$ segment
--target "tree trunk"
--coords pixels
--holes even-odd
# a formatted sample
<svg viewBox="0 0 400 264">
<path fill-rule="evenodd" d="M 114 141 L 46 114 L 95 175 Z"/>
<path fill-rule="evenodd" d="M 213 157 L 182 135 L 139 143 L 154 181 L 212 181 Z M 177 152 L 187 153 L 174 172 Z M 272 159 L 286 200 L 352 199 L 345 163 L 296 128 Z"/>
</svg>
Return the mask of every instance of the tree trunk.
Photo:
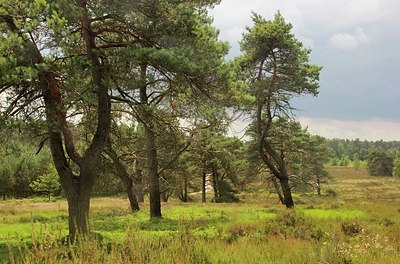
<svg viewBox="0 0 400 264">
<path fill-rule="evenodd" d="M 285 203 L 284 197 L 283 197 L 281 189 L 278 183 L 277 179 L 273 174 L 272 176 L 272 181 L 274 185 L 275 189 L 281 203 L 282 204 L 284 205 Z"/>
<path fill-rule="evenodd" d="M 73 193 L 72 192 L 67 196 L 69 217 L 68 216 L 69 230 L 69 235 L 71 239 L 76 239 L 76 235 L 87 235 L 89 232 L 89 215 L 90 199 L 90 195 L 86 193 L 77 192 Z"/>
<path fill-rule="evenodd" d="M 184 180 L 184 194 L 183 192 L 184 197 L 184 201 L 187 202 L 188 202 L 188 179 L 186 174 L 185 173 Z"/>
<path fill-rule="evenodd" d="M 317 189 L 317 193 L 320 197 L 321 194 L 321 191 L 320 178 L 318 174 L 317 176 L 316 183 L 317 187 L 316 185 Z"/>
<path fill-rule="evenodd" d="M 144 138 L 146 150 L 147 165 L 147 169 L 149 180 L 150 206 L 150 218 L 162 218 L 161 210 L 160 187 L 158 169 L 158 161 L 156 143 L 156 135 L 154 131 L 153 118 L 151 113 L 151 109 L 148 102 L 147 89 L 147 64 L 142 62 L 140 75 L 141 79 L 140 94 L 140 101 L 139 112 L 144 129 Z"/>
<path fill-rule="evenodd" d="M 143 183 L 143 176 L 140 170 L 137 170 L 136 173 L 136 183 L 137 189 L 136 189 L 138 201 L 140 203 L 144 203 L 144 195 L 145 193 Z"/>
<path fill-rule="evenodd" d="M 6 192 L 3 192 L 3 201 L 7 200 L 6 199 Z"/>
<path fill-rule="evenodd" d="M 180 189 L 181 188 L 180 200 L 183 202 L 187 203 L 188 201 L 188 182 L 187 175 L 184 175 L 184 179 L 182 180 L 184 180 L 183 187 L 181 185 Z"/>
<path fill-rule="evenodd" d="M 216 169 L 214 165 L 212 167 L 212 177 L 214 193 L 214 198 L 218 198 L 219 197 L 219 193 L 218 178 Z"/>
<path fill-rule="evenodd" d="M 167 203 L 169 198 L 169 197 L 166 191 L 165 191 L 161 194 L 161 198 L 162 202 L 163 202 Z"/>
<path fill-rule="evenodd" d="M 150 205 L 150 218 L 162 218 L 161 210 L 160 187 L 158 172 L 158 167 L 157 152 L 155 140 L 155 135 L 153 131 L 146 125 L 144 134 L 146 147 L 147 165 L 149 180 Z"/>
<path fill-rule="evenodd" d="M 202 178 L 202 203 L 206 203 L 206 171 L 207 170 L 203 169 Z"/>
<path fill-rule="evenodd" d="M 133 181 L 130 174 L 128 172 L 126 167 L 122 162 L 115 151 L 114 150 L 111 145 L 111 142 L 108 142 L 108 145 L 106 149 L 106 152 L 111 159 L 113 163 L 113 165 L 118 176 L 122 181 L 124 183 L 132 212 L 135 212 L 140 210 L 137 197 L 136 196 L 134 190 L 134 186 Z"/>
<path fill-rule="evenodd" d="M 132 212 L 136 212 L 140 210 L 138 199 L 134 192 L 133 186 L 133 182 L 131 178 L 126 178 L 128 179 L 125 179 L 126 190 Z"/>
<path fill-rule="evenodd" d="M 288 177 L 287 176 L 280 179 L 280 182 L 283 193 L 284 199 L 284 203 L 287 209 L 288 208 L 292 208 L 294 207 L 294 203 L 292 198 L 291 189 L 290 189 Z"/>
</svg>

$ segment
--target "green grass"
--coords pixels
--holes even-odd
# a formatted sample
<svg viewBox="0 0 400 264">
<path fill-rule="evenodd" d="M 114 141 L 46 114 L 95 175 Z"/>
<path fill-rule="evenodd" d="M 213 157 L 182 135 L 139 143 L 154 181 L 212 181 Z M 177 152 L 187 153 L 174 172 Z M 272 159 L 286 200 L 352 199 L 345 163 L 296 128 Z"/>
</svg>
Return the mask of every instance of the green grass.
<svg viewBox="0 0 400 264">
<path fill-rule="evenodd" d="M 400 256 L 400 179 L 367 177 L 364 169 L 344 168 L 334 167 L 330 169 L 337 179 L 323 190 L 330 188 L 337 192 L 337 196 L 320 196 L 310 193 L 306 195 L 299 194 L 293 195 L 301 202 L 292 213 L 276 203 L 276 196 L 260 195 L 260 199 L 255 199 L 260 192 L 242 193 L 241 197 L 250 199 L 238 204 L 208 204 L 195 203 L 185 204 L 175 201 L 163 204 L 163 219 L 149 220 L 147 204 L 142 205 L 142 211 L 130 214 L 128 200 L 121 198 L 93 198 L 91 208 L 91 228 L 101 239 L 101 244 L 93 238 L 80 242 L 79 247 L 66 245 L 61 242 L 67 233 L 67 206 L 64 200 L 48 203 L 32 200 L 13 200 L 0 202 L 0 262 L 9 259 L 9 247 L 13 248 L 16 257 L 22 253 L 26 263 L 59 263 L 64 257 L 76 263 L 255 263 L 397 263 Z"/>
</svg>

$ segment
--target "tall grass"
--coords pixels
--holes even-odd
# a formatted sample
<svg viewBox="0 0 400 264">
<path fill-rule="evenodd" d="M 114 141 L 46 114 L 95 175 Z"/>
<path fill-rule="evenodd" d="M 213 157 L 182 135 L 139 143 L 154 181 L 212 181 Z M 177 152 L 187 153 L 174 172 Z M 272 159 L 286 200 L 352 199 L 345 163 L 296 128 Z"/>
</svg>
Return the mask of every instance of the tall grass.
<svg viewBox="0 0 400 264">
<path fill-rule="evenodd" d="M 267 197 L 257 200 L 251 195 L 251 203 L 231 204 L 184 204 L 174 201 L 163 205 L 163 219 L 148 220 L 148 205 L 145 204 L 140 212 L 133 214 L 129 212 L 129 205 L 126 199 L 114 198 L 93 198 L 91 213 L 91 226 L 94 235 L 87 238 L 78 238 L 75 244 L 65 240 L 67 230 L 66 221 L 67 214 L 65 201 L 53 203 L 38 203 L 30 201 L 18 201 L 0 202 L 0 263 L 180 263 L 386 263 L 399 263 L 400 255 L 400 188 L 400 180 L 392 179 L 383 179 L 366 176 L 361 169 L 357 170 L 350 168 L 333 168 L 331 172 L 336 173 L 336 181 L 327 186 L 337 192 L 338 196 L 296 195 L 304 204 L 297 205 L 295 210 L 286 210 Z"/>
</svg>

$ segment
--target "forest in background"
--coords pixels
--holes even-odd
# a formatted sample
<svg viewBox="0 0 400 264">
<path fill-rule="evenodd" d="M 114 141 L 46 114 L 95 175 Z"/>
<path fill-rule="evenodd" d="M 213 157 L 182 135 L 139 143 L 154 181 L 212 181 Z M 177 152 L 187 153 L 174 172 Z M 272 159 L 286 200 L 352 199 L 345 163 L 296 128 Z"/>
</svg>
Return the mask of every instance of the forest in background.
<svg viewBox="0 0 400 264">
<path fill-rule="evenodd" d="M 25 124 L 19 123 L 8 129 L 1 132 L 2 136 L 0 151 L 1 155 L 0 162 L 0 194 L 3 199 L 20 198 L 26 198 L 41 195 L 47 196 L 50 192 L 53 197 L 61 195 L 61 187 L 51 159 L 50 151 L 47 146 L 40 146 L 32 141 L 32 134 L 27 134 L 27 129 L 22 129 Z M 215 138 L 209 138 L 209 145 L 204 151 L 208 149 L 210 157 L 210 167 L 205 169 L 209 175 L 207 179 L 209 188 L 214 189 L 212 198 L 216 202 L 235 202 L 235 192 L 243 191 L 253 188 L 253 183 L 257 182 L 260 188 L 269 188 L 268 177 L 257 159 L 257 155 L 253 152 L 254 144 L 250 141 L 244 141 L 234 137 L 220 135 Z M 400 176 L 400 141 L 387 142 L 383 141 L 369 141 L 337 139 L 325 139 L 326 150 L 324 166 L 361 167 L 367 167 L 369 157 L 374 153 L 387 153 L 391 161 L 393 176 Z M 201 192 L 203 172 L 201 168 L 201 161 L 198 156 L 198 146 L 194 145 L 195 149 L 190 146 L 181 153 L 181 157 L 172 164 L 168 170 L 162 189 L 164 201 L 171 197 L 187 202 L 191 202 L 188 194 Z M 105 155 L 101 164 L 99 178 L 94 187 L 93 196 L 108 196 L 125 195 L 125 188 L 121 178 Z M 304 179 L 298 179 L 296 183 L 301 186 L 300 191 L 315 191 L 315 179 L 310 179 L 309 175 L 303 175 Z M 212 179 L 212 165 L 222 171 L 219 179 Z M 219 185 L 211 184 L 217 180 L 223 189 L 219 199 L 215 199 L 219 190 L 214 190 Z M 132 146 L 124 146 L 134 150 L 141 138 L 132 141 Z M 43 183 L 41 187 L 35 188 L 33 184 L 38 181 Z M 298 166 L 308 166 L 299 162 Z M 44 180 L 39 179 L 46 175 Z M 143 187 L 148 183 L 144 182 Z"/>
</svg>

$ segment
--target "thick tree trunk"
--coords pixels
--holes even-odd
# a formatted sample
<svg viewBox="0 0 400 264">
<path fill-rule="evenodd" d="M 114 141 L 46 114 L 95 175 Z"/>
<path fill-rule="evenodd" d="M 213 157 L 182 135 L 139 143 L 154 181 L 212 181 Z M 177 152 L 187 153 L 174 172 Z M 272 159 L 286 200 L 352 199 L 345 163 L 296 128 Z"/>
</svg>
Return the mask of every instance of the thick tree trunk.
<svg viewBox="0 0 400 264">
<path fill-rule="evenodd" d="M 202 175 L 202 203 L 206 203 L 206 171 L 204 168 Z"/>
<path fill-rule="evenodd" d="M 75 177 L 67 167 L 60 168 L 61 163 L 55 160 L 60 176 L 61 183 L 65 193 L 68 204 L 68 213 L 69 235 L 70 239 L 76 239 L 78 235 L 87 235 L 89 232 L 89 214 L 90 200 L 97 172 L 95 163 L 89 163 L 85 162 L 81 164 L 79 177 Z"/>
<path fill-rule="evenodd" d="M 284 199 L 284 203 L 287 209 L 288 208 L 292 208 L 294 207 L 294 203 L 292 198 L 291 189 L 290 189 L 288 177 L 287 176 L 280 179 L 280 182 L 283 193 Z"/>
<path fill-rule="evenodd" d="M 277 179 L 273 174 L 272 177 L 272 181 L 274 185 L 274 187 L 281 203 L 282 204 L 284 205 L 285 203 L 284 196 L 283 198 L 282 192 Z"/>
<path fill-rule="evenodd" d="M 87 235 L 89 232 L 89 216 L 90 198 L 90 194 L 86 191 L 82 192 L 82 188 L 81 191 L 73 192 L 75 191 L 66 191 L 67 196 L 69 217 L 68 216 L 69 230 L 69 235 L 71 239 L 76 239 L 76 235 Z"/>
</svg>

